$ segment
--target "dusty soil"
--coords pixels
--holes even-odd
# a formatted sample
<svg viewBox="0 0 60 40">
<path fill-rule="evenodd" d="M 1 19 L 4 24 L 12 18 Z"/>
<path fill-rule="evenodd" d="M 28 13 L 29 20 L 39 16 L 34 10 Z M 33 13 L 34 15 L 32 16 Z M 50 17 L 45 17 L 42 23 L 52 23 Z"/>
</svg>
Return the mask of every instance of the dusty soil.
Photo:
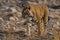
<svg viewBox="0 0 60 40">
<path fill-rule="evenodd" d="M 22 14 L 21 11 L 22 9 L 18 6 L 18 3 L 21 2 L 19 0 L 5 0 L 4 2 L 3 0 L 0 0 L 0 40 L 60 40 L 59 38 L 60 38 L 60 9 L 53 9 L 53 8 L 49 8 L 49 18 L 50 20 L 48 21 L 48 28 L 49 28 L 47 36 L 44 36 L 43 37 L 42 36 L 40 37 L 37 35 L 37 32 L 38 30 L 37 29 L 39 28 L 37 27 L 37 21 L 35 17 L 28 16 L 27 14 L 25 18 L 22 17 Z M 60 5 L 60 1 L 57 0 L 57 1 L 54 0 L 54 1 L 51 1 L 51 0 L 48 1 L 46 0 L 46 1 L 41 1 L 39 0 L 39 3 L 42 3 L 46 5 L 50 5 L 51 7 L 52 5 Z M 30 33 L 29 34 L 27 34 L 27 30 L 30 30 Z M 59 39 L 55 39 L 55 37 Z M 26 28 L 29 27 L 29 29 Z M 33 3 L 33 1 L 31 1 Z M 32 16 L 34 15 L 32 14 Z M 53 2 L 51 3 L 51 2 Z M 35 1 L 34 1 L 35 2 Z M 37 3 L 38 3 L 38 2 Z M 43 24 L 43 23 L 42 23 Z"/>
</svg>

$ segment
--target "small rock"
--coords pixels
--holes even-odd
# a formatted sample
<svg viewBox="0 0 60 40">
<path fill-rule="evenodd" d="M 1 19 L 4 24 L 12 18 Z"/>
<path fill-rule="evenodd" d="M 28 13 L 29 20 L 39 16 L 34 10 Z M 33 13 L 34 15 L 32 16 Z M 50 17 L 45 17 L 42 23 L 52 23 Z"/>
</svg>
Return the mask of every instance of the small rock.
<svg viewBox="0 0 60 40">
<path fill-rule="evenodd" d="M 12 21 L 15 21 L 15 18 L 13 17 L 8 18 Z"/>
<path fill-rule="evenodd" d="M 9 14 L 5 16 L 2 18 L 5 20 L 11 20 L 9 18 L 13 16 L 13 14 Z"/>
<path fill-rule="evenodd" d="M 12 12 L 12 13 L 16 13 L 18 11 L 14 8 L 11 8 Z"/>
</svg>

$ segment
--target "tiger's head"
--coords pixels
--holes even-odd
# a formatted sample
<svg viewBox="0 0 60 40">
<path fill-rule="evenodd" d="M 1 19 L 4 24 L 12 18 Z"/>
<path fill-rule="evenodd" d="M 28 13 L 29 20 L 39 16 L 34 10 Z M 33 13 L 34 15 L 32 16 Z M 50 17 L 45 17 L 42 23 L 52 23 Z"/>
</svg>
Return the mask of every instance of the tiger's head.
<svg viewBox="0 0 60 40">
<path fill-rule="evenodd" d="M 28 2 L 27 1 L 23 2 L 23 1 L 18 4 L 18 5 L 22 10 L 23 8 L 22 13 L 22 17 L 26 17 L 24 16 L 29 15 L 29 11 L 27 10 L 30 10 L 30 6 Z"/>
</svg>

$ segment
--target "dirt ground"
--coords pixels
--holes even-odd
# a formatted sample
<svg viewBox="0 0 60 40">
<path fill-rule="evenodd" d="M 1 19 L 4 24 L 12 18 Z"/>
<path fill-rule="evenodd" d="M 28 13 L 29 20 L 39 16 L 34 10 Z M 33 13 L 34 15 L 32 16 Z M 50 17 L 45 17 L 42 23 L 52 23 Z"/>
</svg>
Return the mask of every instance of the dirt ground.
<svg viewBox="0 0 60 40">
<path fill-rule="evenodd" d="M 37 21 L 36 17 L 30 17 L 34 15 L 33 14 L 30 16 L 26 15 L 25 19 L 24 17 L 23 19 L 21 11 L 22 10 L 19 6 L 19 2 L 22 0 L 18 1 L 20 0 L 0 0 L 0 40 L 60 40 L 60 9 L 57 9 L 49 8 L 49 15 L 48 28 L 48 32 L 47 36 L 43 36 L 39 37 L 37 34 L 38 29 L 37 31 L 38 27 L 37 26 Z M 38 2 L 39 1 L 39 3 L 42 3 L 46 5 L 52 6 L 53 5 L 60 5 L 60 1 L 58 0 L 53 0 L 55 1 L 49 0 L 47 1 L 48 0 L 43 1 L 45 0 L 42 1 L 40 0 L 37 1 L 33 0 L 28 1 L 33 3 L 36 2 L 34 3 L 38 3 Z M 27 35 L 27 30 L 30 30 L 28 33 Z M 27 29 L 28 26 L 29 29 Z M 43 24 L 43 23 L 42 22 L 42 24 Z"/>
</svg>

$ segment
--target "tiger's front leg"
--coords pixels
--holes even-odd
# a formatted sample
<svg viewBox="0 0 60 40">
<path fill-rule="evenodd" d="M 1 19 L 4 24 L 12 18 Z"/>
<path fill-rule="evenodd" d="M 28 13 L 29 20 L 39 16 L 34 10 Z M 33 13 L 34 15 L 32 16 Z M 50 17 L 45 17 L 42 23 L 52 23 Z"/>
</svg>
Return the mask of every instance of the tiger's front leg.
<svg viewBox="0 0 60 40">
<path fill-rule="evenodd" d="M 44 33 L 42 23 L 42 19 L 38 19 L 38 34 L 39 36 L 43 36 L 43 31 Z"/>
<path fill-rule="evenodd" d="M 43 35 L 43 31 L 42 20 L 42 16 L 40 15 L 40 11 L 38 11 L 38 14 L 37 12 L 36 17 L 38 21 L 38 36 L 42 36 Z"/>
<path fill-rule="evenodd" d="M 44 35 L 47 35 L 48 33 L 48 16 L 49 12 L 48 7 L 45 7 L 44 10 Z"/>
</svg>

